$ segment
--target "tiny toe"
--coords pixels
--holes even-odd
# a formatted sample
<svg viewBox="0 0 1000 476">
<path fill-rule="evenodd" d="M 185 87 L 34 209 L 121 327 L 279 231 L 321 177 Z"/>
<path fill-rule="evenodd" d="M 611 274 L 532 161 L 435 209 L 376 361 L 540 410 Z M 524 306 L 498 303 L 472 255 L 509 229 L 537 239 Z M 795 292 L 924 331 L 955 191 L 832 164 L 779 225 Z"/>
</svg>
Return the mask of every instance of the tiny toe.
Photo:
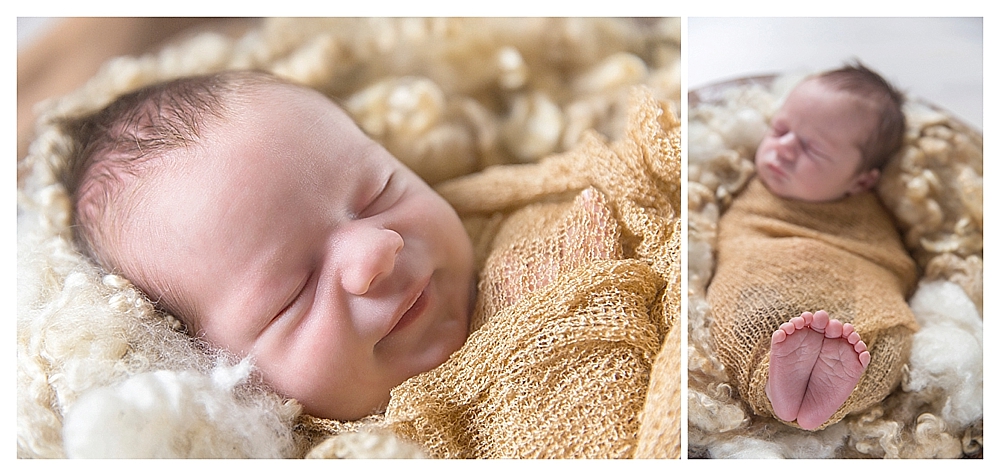
<svg viewBox="0 0 1000 476">
<path fill-rule="evenodd" d="M 787 334 L 791 334 L 795 332 L 795 328 L 794 324 L 790 322 L 787 322 L 782 324 L 779 327 L 780 330 Z"/>
<path fill-rule="evenodd" d="M 852 346 L 861 340 L 860 336 L 857 332 L 853 332 L 847 336 L 847 340 Z"/>
<path fill-rule="evenodd" d="M 801 329 L 806 325 L 805 320 L 805 319 L 800 316 L 793 318 L 789 321 L 793 324 L 796 329 Z"/>
<path fill-rule="evenodd" d="M 871 357 L 869 352 L 865 351 L 859 354 L 859 359 L 864 369 L 867 367 L 870 361 Z"/>
<path fill-rule="evenodd" d="M 784 341 L 787 336 L 787 334 L 783 331 L 779 329 L 775 331 L 772 335 L 772 340 L 771 338 L 772 345 L 775 344 L 779 343 Z"/>
<path fill-rule="evenodd" d="M 855 330 L 852 324 L 850 323 L 844 323 L 843 326 L 843 337 L 847 338 L 849 335 L 855 332 Z"/>
<path fill-rule="evenodd" d="M 828 314 L 824 311 L 820 311 L 812 315 L 812 321 L 810 325 L 813 329 L 819 332 L 823 332 L 826 328 L 828 324 L 829 320 Z"/>
<path fill-rule="evenodd" d="M 812 322 L 814 317 L 812 313 L 807 311 L 808 312 L 803 312 L 800 317 L 803 319 L 806 324 L 806 325 L 810 325 Z"/>
<path fill-rule="evenodd" d="M 867 347 L 865 343 L 862 341 L 858 341 L 854 346 L 855 351 L 859 353 L 859 354 L 867 351 Z"/>
<path fill-rule="evenodd" d="M 831 319 L 826 327 L 825 336 L 829 338 L 838 338 L 842 337 L 843 330 L 843 326 L 841 322 L 835 319 Z"/>
</svg>

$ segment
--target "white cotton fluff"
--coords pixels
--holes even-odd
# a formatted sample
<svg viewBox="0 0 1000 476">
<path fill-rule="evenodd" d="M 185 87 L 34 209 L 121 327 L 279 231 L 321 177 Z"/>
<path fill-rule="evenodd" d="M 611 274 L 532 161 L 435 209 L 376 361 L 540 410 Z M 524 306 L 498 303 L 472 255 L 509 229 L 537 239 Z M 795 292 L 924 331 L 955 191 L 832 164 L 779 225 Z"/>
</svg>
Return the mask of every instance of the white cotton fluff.
<svg viewBox="0 0 1000 476">
<path fill-rule="evenodd" d="M 731 114 L 720 115 L 715 118 L 715 126 L 729 149 L 735 149 L 743 148 L 749 151 L 754 151 L 768 130 L 768 119 L 759 111 L 751 107 L 745 107 L 734 110 Z"/>
<path fill-rule="evenodd" d="M 688 155 L 689 163 L 693 164 L 706 162 L 724 154 L 727 149 L 723 137 L 717 132 L 703 122 L 693 122 L 688 125 Z"/>
<path fill-rule="evenodd" d="M 910 305 L 921 328 L 913 337 L 909 377 L 904 386 L 905 391 L 920 392 L 936 387 L 946 394 L 940 416 L 953 428 L 964 427 L 983 417 L 983 322 L 974 304 L 956 283 L 939 280 L 922 283 L 910 301 Z"/>
<path fill-rule="evenodd" d="M 218 365 L 210 375 L 189 371 L 163 370 L 136 374 L 115 387 L 101 387 L 84 394 L 65 416 L 63 428 L 63 440 L 66 456 L 73 458 L 275 458 L 288 457 L 293 448 L 292 438 L 278 412 L 260 405 L 248 405 L 238 399 L 234 390 L 249 374 L 251 365 L 245 360 L 236 366 Z"/>
<path fill-rule="evenodd" d="M 780 444 L 783 448 L 785 458 L 798 459 L 822 459 L 837 458 L 839 448 L 842 447 L 848 435 L 847 425 L 842 421 L 818 432 L 808 432 L 801 430 L 784 432 L 773 437 L 774 442 Z"/>
<path fill-rule="evenodd" d="M 728 459 L 824 459 L 837 457 L 838 449 L 843 446 L 844 441 L 847 437 L 847 426 L 843 423 L 838 423 L 818 432 L 809 432 L 802 430 L 795 430 L 783 429 L 777 433 L 757 437 L 737 436 L 715 444 L 710 449 L 710 453 L 713 458 Z"/>
<path fill-rule="evenodd" d="M 773 442 L 753 438 L 741 437 L 736 437 L 731 440 L 720 442 L 710 448 L 710 454 L 713 459 L 780 459 L 784 458 L 784 447 L 780 444 Z"/>
</svg>

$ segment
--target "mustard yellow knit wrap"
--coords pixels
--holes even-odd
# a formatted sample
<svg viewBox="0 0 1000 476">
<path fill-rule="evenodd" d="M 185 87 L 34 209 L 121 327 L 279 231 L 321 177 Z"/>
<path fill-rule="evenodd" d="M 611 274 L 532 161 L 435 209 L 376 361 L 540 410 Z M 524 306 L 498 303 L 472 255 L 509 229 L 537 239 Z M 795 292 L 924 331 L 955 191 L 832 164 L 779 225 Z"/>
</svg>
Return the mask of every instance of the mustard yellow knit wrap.
<svg viewBox="0 0 1000 476">
<path fill-rule="evenodd" d="M 820 429 L 884 399 L 900 380 L 909 349 L 910 337 L 918 327 L 905 300 L 916 284 L 917 268 L 902 244 L 890 216 L 873 193 L 861 193 L 835 202 L 817 203 L 787 200 L 772 195 L 760 181 L 754 178 L 719 221 L 718 264 L 706 295 L 715 315 L 712 336 L 720 359 L 741 395 L 758 415 L 774 415 L 764 389 L 768 378 L 770 335 L 783 323 L 805 311 L 827 310 L 831 317 L 853 325 L 871 352 L 872 360 L 849 399 Z"/>
</svg>

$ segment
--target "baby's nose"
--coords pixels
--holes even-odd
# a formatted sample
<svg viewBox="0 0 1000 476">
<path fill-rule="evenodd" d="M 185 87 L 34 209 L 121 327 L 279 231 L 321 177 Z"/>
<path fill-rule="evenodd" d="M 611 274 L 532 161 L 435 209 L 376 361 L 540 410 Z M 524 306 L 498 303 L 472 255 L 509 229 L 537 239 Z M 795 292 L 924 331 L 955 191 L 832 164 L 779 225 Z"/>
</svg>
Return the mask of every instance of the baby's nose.
<svg viewBox="0 0 1000 476">
<path fill-rule="evenodd" d="M 389 275 L 393 271 L 398 253 L 402 250 L 404 243 L 401 235 L 391 229 L 377 228 L 371 228 L 358 233 L 352 237 L 354 245 L 345 250 L 348 254 L 345 260 L 349 264 L 343 271 L 342 278 L 344 289 L 348 292 L 355 295 L 363 295 L 373 288 L 383 278 Z"/>
<path fill-rule="evenodd" d="M 776 139 L 778 145 L 777 149 L 779 158 L 783 160 L 791 160 L 795 158 L 797 154 L 798 140 L 794 133 L 790 131 Z"/>
</svg>

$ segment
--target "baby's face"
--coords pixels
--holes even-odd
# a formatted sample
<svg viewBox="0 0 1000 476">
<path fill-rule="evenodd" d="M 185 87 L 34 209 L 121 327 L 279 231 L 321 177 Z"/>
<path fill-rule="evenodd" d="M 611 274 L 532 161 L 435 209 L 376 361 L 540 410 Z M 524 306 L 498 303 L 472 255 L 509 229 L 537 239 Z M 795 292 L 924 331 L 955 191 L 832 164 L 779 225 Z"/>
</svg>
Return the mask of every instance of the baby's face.
<svg viewBox="0 0 1000 476">
<path fill-rule="evenodd" d="M 785 198 L 809 201 L 830 201 L 869 189 L 878 178 L 878 170 L 858 172 L 862 159 L 862 147 L 875 125 L 873 110 L 856 96 L 832 88 L 816 79 L 810 79 L 797 86 L 772 118 L 771 127 L 756 151 L 755 164 L 758 176 L 772 193 Z"/>
<path fill-rule="evenodd" d="M 424 182 L 368 137 L 335 105 L 317 92 L 286 86 L 264 86 L 222 123 L 206 125 L 201 142 L 164 159 L 165 167 L 156 167 L 126 225 L 121 262 L 135 265 L 128 273 L 138 285 L 189 319 L 196 335 L 239 356 L 253 354 L 265 380 L 281 394 L 297 399 L 312 416 L 355 420 L 385 407 L 391 388 L 412 376 L 442 364 L 467 338 L 473 275 L 471 244 L 454 210 Z"/>
</svg>

